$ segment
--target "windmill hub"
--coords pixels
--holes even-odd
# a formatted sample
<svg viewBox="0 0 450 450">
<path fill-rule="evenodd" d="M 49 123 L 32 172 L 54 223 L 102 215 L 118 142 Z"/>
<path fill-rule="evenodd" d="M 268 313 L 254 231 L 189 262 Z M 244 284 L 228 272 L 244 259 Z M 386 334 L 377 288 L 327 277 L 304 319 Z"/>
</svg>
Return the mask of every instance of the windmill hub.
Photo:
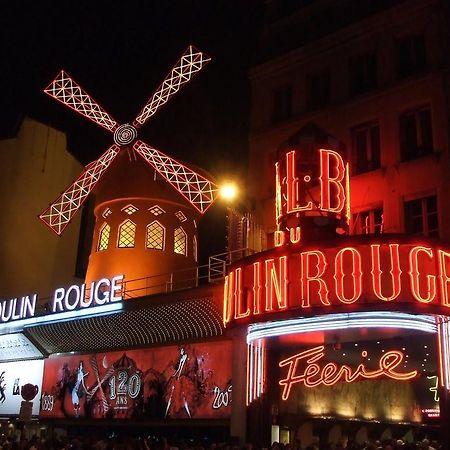
<svg viewBox="0 0 450 450">
<path fill-rule="evenodd" d="M 136 128 L 129 124 L 123 124 L 117 128 L 114 132 L 114 141 L 117 145 L 122 146 L 130 144 L 135 140 L 137 136 L 137 132 Z"/>
</svg>

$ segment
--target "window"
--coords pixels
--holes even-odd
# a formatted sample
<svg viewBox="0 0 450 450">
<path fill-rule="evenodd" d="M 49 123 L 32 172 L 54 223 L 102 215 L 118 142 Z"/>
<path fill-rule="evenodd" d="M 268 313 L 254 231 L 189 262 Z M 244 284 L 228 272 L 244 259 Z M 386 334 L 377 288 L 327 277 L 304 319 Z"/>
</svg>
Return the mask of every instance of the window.
<svg viewBox="0 0 450 450">
<path fill-rule="evenodd" d="M 377 68 L 376 53 L 365 53 L 367 54 L 358 55 L 350 59 L 349 64 L 349 75 L 350 95 L 356 95 L 367 92 L 377 87 Z"/>
<path fill-rule="evenodd" d="M 429 154 L 433 152 L 433 140 L 432 131 L 431 112 L 429 107 L 425 107 L 410 111 L 401 115 L 399 119 L 400 149 L 402 161 L 405 161 Z"/>
<path fill-rule="evenodd" d="M 195 235 L 193 238 L 193 253 L 194 261 L 197 262 L 198 260 L 198 252 L 197 239 Z"/>
<path fill-rule="evenodd" d="M 147 209 L 154 215 L 157 216 L 166 212 L 160 207 L 161 206 L 155 205 Z"/>
<path fill-rule="evenodd" d="M 174 252 L 178 254 L 185 255 L 186 257 L 187 253 L 187 236 L 185 232 L 182 227 L 180 227 L 174 230 Z"/>
<path fill-rule="evenodd" d="M 272 118 L 272 122 L 276 123 L 289 118 L 292 116 L 292 86 L 287 86 L 282 88 L 278 89 L 274 92 L 273 103 Z"/>
<path fill-rule="evenodd" d="M 419 234 L 431 237 L 439 237 L 438 213 L 437 208 L 437 199 L 436 195 L 426 197 L 404 202 L 405 228 L 406 233 L 415 234 Z"/>
<path fill-rule="evenodd" d="M 353 170 L 354 174 L 357 174 L 373 170 L 379 169 L 381 165 L 380 156 L 380 132 L 378 122 L 372 122 L 355 127 L 351 130 L 352 140 L 353 164 Z"/>
<path fill-rule="evenodd" d="M 138 208 L 131 204 L 130 204 L 120 210 L 126 213 L 126 214 L 131 215 L 138 211 Z"/>
<path fill-rule="evenodd" d="M 97 247 L 97 251 L 102 251 L 107 249 L 108 247 L 109 240 L 110 234 L 110 226 L 106 223 L 104 223 L 100 229 L 99 236 L 98 244 Z"/>
<path fill-rule="evenodd" d="M 112 214 L 112 211 L 108 208 L 106 208 L 102 214 L 102 217 L 106 218 L 105 219 L 110 215 Z"/>
<path fill-rule="evenodd" d="M 176 213 L 175 211 L 175 216 L 177 217 L 179 221 L 183 222 L 187 220 L 186 216 L 185 215 L 182 211 L 177 211 Z"/>
<path fill-rule="evenodd" d="M 136 225 L 132 221 L 128 219 L 123 222 L 119 227 L 118 246 L 120 248 L 131 248 L 135 246 L 135 241 Z"/>
<path fill-rule="evenodd" d="M 397 41 L 396 44 L 396 50 L 397 72 L 399 77 L 405 77 L 420 72 L 426 68 L 426 56 L 425 39 L 423 34 L 415 34 L 417 35 L 412 35 Z"/>
<path fill-rule="evenodd" d="M 146 241 L 146 247 L 150 249 L 164 250 L 165 230 L 163 226 L 156 220 L 147 226 Z"/>
<path fill-rule="evenodd" d="M 377 209 L 366 210 L 353 215 L 352 234 L 379 234 L 383 233 L 383 208 L 375 208 Z"/>
<path fill-rule="evenodd" d="M 326 106 L 330 103 L 330 70 L 321 72 L 310 75 L 307 79 L 307 108 L 310 110 Z"/>
</svg>

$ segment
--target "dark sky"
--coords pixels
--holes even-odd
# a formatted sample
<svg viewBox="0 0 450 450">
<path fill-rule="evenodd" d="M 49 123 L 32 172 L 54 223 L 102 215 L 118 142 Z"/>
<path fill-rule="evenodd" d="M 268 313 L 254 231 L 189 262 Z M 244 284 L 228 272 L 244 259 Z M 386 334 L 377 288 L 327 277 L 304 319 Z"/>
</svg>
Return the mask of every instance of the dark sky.
<svg viewBox="0 0 450 450">
<path fill-rule="evenodd" d="M 63 68 L 120 123 L 131 122 L 188 45 L 193 44 L 213 58 L 212 62 L 143 127 L 140 137 L 168 154 L 202 166 L 218 175 L 223 171 L 235 170 L 236 157 L 245 150 L 247 137 L 248 103 L 247 71 L 253 51 L 263 4 L 262 0 L 184 0 L 108 1 L 98 0 L 80 1 L 21 0 L 5 4 L 0 15 L 1 76 L 3 128 L 8 128 L 18 113 L 28 114 L 69 133 L 70 150 L 86 163 L 98 156 L 112 142 L 109 133 L 43 94 L 42 90 L 54 77 Z"/>
<path fill-rule="evenodd" d="M 66 132 L 69 139 L 69 149 L 84 165 L 97 157 L 113 142 L 110 133 L 47 96 L 42 91 L 60 70 L 64 69 L 120 123 L 131 122 L 189 44 L 194 45 L 212 57 L 212 62 L 150 120 L 140 131 L 140 138 L 173 157 L 204 168 L 220 179 L 224 175 L 234 175 L 242 181 L 244 177 L 248 135 L 248 106 L 249 96 L 247 73 L 256 44 L 264 0 L 150 0 L 140 1 L 68 0 L 15 1 L 3 4 L 0 16 L 0 43 L 1 135 L 11 134 L 21 115 L 26 114 Z M 208 220 L 223 222 L 223 207 L 219 207 Z"/>
</svg>

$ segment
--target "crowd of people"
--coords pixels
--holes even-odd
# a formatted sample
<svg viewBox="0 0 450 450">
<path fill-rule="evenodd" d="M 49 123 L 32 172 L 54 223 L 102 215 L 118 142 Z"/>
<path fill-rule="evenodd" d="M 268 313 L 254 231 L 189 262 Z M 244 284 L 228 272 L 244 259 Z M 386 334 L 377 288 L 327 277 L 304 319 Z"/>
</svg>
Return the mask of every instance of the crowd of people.
<svg viewBox="0 0 450 450">
<path fill-rule="evenodd" d="M 44 440 L 34 435 L 31 439 L 16 440 L 5 436 L 0 436 L 0 450 L 444 450 L 437 441 L 431 441 L 427 438 L 412 442 L 405 442 L 400 439 L 390 439 L 382 442 L 378 441 L 360 444 L 349 440 L 345 445 L 341 443 L 333 444 L 314 444 L 304 447 L 299 441 L 292 444 L 283 444 L 275 442 L 270 446 L 258 448 L 249 443 L 241 446 L 225 443 L 197 443 L 191 440 L 169 440 L 165 438 L 158 439 L 153 437 L 112 436 L 107 438 L 83 437 L 72 438 L 62 437 L 52 437 Z"/>
</svg>

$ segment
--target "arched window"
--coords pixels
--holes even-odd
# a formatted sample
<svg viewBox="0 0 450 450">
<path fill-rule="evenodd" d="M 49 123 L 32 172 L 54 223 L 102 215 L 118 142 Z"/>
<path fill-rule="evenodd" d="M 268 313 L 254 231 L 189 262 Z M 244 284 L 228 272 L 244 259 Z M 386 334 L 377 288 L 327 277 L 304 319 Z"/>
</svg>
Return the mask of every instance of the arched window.
<svg viewBox="0 0 450 450">
<path fill-rule="evenodd" d="M 164 250 L 165 233 L 165 229 L 158 221 L 154 221 L 147 226 L 146 241 L 146 248 L 160 250 Z"/>
<path fill-rule="evenodd" d="M 197 239 L 195 235 L 193 238 L 193 253 L 194 261 L 197 262 L 198 260 L 198 254 Z"/>
<path fill-rule="evenodd" d="M 118 240 L 118 248 L 130 248 L 135 246 L 135 242 L 136 224 L 127 218 L 119 227 Z"/>
<path fill-rule="evenodd" d="M 185 255 L 186 257 L 187 253 L 187 237 L 186 232 L 182 229 L 184 228 L 180 227 L 175 229 L 174 234 L 174 252 L 178 254 Z"/>
<path fill-rule="evenodd" d="M 106 223 L 104 223 L 100 229 L 98 242 L 97 247 L 97 251 L 107 250 L 109 241 L 110 233 L 110 226 Z"/>
</svg>

